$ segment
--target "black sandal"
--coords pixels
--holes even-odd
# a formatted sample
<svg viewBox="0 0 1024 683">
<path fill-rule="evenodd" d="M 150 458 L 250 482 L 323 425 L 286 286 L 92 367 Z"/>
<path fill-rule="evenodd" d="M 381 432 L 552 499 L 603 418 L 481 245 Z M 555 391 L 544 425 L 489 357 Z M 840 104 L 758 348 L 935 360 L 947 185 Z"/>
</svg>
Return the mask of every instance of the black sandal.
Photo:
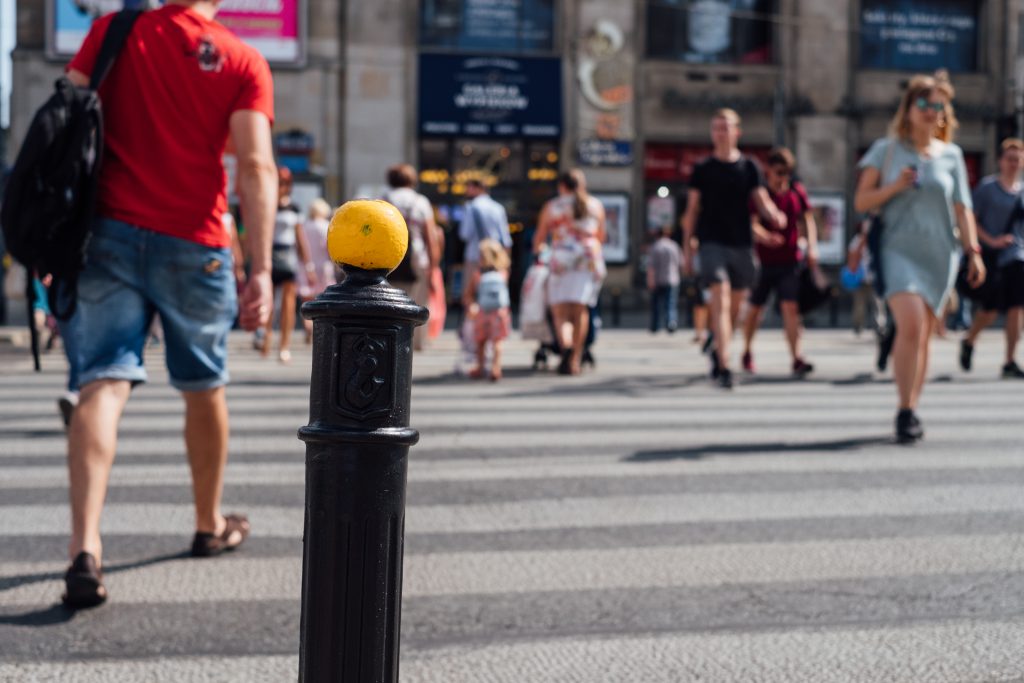
<svg viewBox="0 0 1024 683">
<path fill-rule="evenodd" d="M 107 592 L 103 583 L 102 573 L 95 558 L 92 554 L 83 551 L 78 554 L 65 574 L 66 591 L 62 597 L 63 604 L 72 609 L 94 608 L 107 600 Z"/>
<path fill-rule="evenodd" d="M 251 528 L 248 520 L 244 515 L 230 514 L 225 517 L 226 523 L 224 531 L 219 536 L 208 532 L 196 532 L 192 546 L 191 553 L 192 557 L 211 557 L 219 555 L 224 552 L 236 549 L 247 539 Z"/>
<path fill-rule="evenodd" d="M 571 364 L 572 352 L 570 349 L 562 352 L 561 362 L 560 363 L 557 371 L 559 375 L 569 375 L 573 374 Z"/>
</svg>

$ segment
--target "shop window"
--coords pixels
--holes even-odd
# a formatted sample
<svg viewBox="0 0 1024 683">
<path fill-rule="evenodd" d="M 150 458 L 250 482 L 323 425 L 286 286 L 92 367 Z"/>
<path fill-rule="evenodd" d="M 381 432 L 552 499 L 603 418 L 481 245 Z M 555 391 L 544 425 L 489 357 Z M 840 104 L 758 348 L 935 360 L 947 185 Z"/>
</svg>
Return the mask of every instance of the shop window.
<svg viewBox="0 0 1024 683">
<path fill-rule="evenodd" d="M 695 63 L 767 64 L 773 62 L 773 18 L 777 0 L 648 0 L 646 15 L 647 35 L 647 53 L 649 57 Z"/>
<path fill-rule="evenodd" d="M 498 52 L 550 52 L 554 50 L 555 0 L 423 0 L 420 18 L 420 45 L 424 47 L 454 50 Z"/>
<path fill-rule="evenodd" d="M 954 72 L 970 72 L 978 70 L 980 2 L 974 0 L 861 0 L 859 43 L 860 64 L 863 68 L 926 72 L 941 68 Z"/>
</svg>

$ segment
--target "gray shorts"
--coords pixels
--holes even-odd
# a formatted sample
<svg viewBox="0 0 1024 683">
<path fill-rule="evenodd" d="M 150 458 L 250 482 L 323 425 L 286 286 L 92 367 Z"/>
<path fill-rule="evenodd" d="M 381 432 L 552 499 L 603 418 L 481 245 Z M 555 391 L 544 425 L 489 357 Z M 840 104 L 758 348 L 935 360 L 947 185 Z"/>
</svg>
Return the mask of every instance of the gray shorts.
<svg viewBox="0 0 1024 683">
<path fill-rule="evenodd" d="M 750 289 L 756 280 L 758 268 L 752 247 L 737 247 L 714 243 L 703 243 L 700 247 L 700 273 L 703 283 L 708 286 L 726 282 L 730 283 L 733 289 L 742 290 Z"/>
</svg>

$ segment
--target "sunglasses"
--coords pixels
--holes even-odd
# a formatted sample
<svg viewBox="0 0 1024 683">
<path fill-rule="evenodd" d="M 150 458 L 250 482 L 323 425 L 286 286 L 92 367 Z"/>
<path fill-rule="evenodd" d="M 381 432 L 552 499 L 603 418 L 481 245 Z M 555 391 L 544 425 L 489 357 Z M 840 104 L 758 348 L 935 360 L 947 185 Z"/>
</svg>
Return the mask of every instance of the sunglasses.
<svg viewBox="0 0 1024 683">
<path fill-rule="evenodd" d="M 915 105 L 919 110 L 924 111 L 930 110 L 936 113 L 942 113 L 946 105 L 942 102 L 929 102 L 925 97 L 920 97 L 915 100 Z"/>
</svg>

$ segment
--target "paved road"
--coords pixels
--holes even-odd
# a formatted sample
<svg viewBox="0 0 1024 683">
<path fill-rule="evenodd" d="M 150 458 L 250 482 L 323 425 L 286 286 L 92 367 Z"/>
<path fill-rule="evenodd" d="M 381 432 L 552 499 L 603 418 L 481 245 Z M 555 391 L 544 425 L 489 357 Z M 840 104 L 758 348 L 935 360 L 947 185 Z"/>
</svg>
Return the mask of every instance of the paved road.
<svg viewBox="0 0 1024 683">
<path fill-rule="evenodd" d="M 910 449 L 890 444 L 894 392 L 886 378 L 870 375 L 872 345 L 841 332 L 813 332 L 807 350 L 819 369 L 808 381 L 789 382 L 779 332 L 765 333 L 758 362 L 763 374 L 724 394 L 703 379 L 704 364 L 686 338 L 608 330 L 598 346 L 598 370 L 576 379 L 526 372 L 530 345 L 512 343 L 507 380 L 497 385 L 452 379 L 453 343 L 417 358 L 412 423 L 423 435 L 410 464 L 401 677 L 405 683 L 769 681 L 1024 681 L 1024 460 L 1021 409 L 1024 384 L 996 380 L 1001 342 L 993 333 L 979 351 L 974 374 L 965 376 L 954 367 L 955 343 L 938 341 L 934 377 L 921 410 L 928 440 Z M 24 356 L 0 354 L 0 681 L 284 681 L 296 679 L 304 454 L 294 430 L 306 421 L 308 353 L 300 349 L 292 368 L 254 359 L 238 336 L 230 403 L 234 420 L 226 504 L 251 516 L 255 536 L 235 555 L 214 560 L 186 559 L 191 516 L 178 403 L 159 370 L 130 402 L 104 520 L 110 605 L 72 616 L 57 605 L 67 522 L 63 440 L 53 403 L 61 383 L 58 358 L 48 358 L 43 375 L 31 374 Z"/>
</svg>

